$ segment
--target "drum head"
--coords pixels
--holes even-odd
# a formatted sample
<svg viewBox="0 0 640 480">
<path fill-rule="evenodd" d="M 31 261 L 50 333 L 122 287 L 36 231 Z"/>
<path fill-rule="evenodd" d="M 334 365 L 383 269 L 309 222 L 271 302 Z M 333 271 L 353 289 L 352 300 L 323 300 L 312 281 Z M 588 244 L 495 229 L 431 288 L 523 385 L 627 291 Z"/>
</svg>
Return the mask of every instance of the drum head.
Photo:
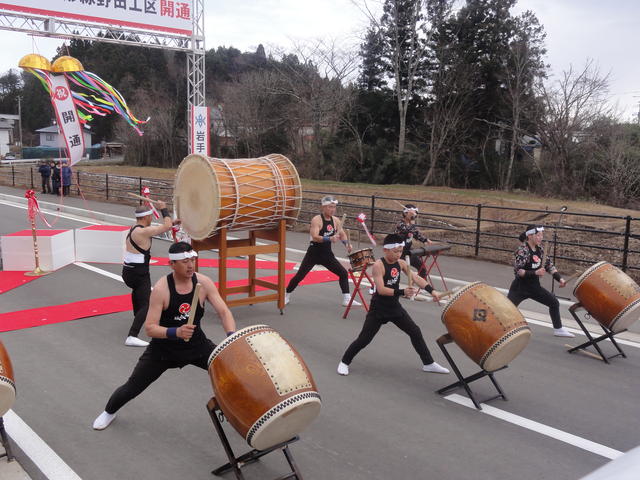
<svg viewBox="0 0 640 480">
<path fill-rule="evenodd" d="M 510 363 L 528 344 L 531 336 L 531 331 L 529 327 L 522 327 L 511 332 L 499 340 L 488 350 L 480 364 L 481 368 L 489 372 L 497 370 Z"/>
<path fill-rule="evenodd" d="M 201 155 L 193 154 L 186 157 L 181 163 L 176 173 L 174 189 L 174 202 L 178 216 L 182 222 L 182 226 L 192 239 L 201 240 L 210 236 L 219 220 L 220 208 L 220 196 L 217 176 L 207 157 Z"/>
<path fill-rule="evenodd" d="M 15 387 L 12 381 L 6 377 L 0 376 L 0 417 L 2 417 L 13 405 L 16 397 L 15 392 Z"/>
<path fill-rule="evenodd" d="M 263 450 L 288 440 L 299 434 L 303 430 L 319 415 L 321 405 L 320 396 L 315 392 L 305 392 L 294 396 L 273 407 L 260 418 L 249 431 L 246 438 L 247 443 L 256 449 Z"/>
<path fill-rule="evenodd" d="M 618 333 L 629 328 L 636 321 L 640 318 L 640 299 L 633 302 L 624 309 L 611 323 L 610 328 L 614 333 Z"/>
</svg>

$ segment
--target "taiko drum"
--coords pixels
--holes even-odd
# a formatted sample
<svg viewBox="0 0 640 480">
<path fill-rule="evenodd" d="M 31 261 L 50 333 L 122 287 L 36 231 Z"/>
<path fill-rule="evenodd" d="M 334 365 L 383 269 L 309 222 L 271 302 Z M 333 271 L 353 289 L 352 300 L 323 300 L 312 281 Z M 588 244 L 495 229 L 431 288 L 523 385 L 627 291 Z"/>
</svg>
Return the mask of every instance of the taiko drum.
<svg viewBox="0 0 640 480">
<path fill-rule="evenodd" d="M 16 393 L 13 370 L 10 358 L 2 342 L 0 340 L 0 417 L 2 417 L 12 406 L 15 400 Z"/>
<path fill-rule="evenodd" d="M 455 294 L 444 309 L 442 315 L 442 321 L 456 344 L 475 362 L 483 369 L 490 372 L 501 368 L 508 364 L 525 348 L 531 338 L 531 331 L 522 314 L 512 302 L 496 289 L 481 282 L 476 282 L 466 286 Z"/>
<path fill-rule="evenodd" d="M 321 399 L 311 374 L 299 353 L 271 327 L 264 325 L 255 325 L 238 331 L 219 344 L 209 358 L 208 369 L 217 403 L 231 425 L 255 449 L 262 450 L 293 438 L 308 426 L 320 413 Z"/>
<path fill-rule="evenodd" d="M 296 168 L 287 157 L 277 154 L 248 159 L 227 159 L 213 158 L 197 154 L 192 154 L 183 159 L 176 173 L 174 188 L 174 206 L 185 230 L 193 239 L 202 240 L 215 234 L 219 229 L 226 227 L 228 231 L 268 229 L 276 227 L 281 219 L 285 219 L 288 224 L 296 221 L 300 210 L 302 198 L 301 184 Z"/>
<path fill-rule="evenodd" d="M 584 272 L 577 280 L 574 289 L 574 296 L 597 321 L 615 333 L 625 330 L 640 317 L 640 288 L 636 282 L 623 272 L 612 264 L 603 261 L 595 264 Z"/>
<path fill-rule="evenodd" d="M 350 263 L 352 271 L 359 271 L 363 270 L 366 266 L 371 265 L 375 263 L 375 258 L 373 254 L 373 250 L 370 248 L 363 248 L 365 249 L 358 250 L 351 253 L 348 256 Z"/>
</svg>

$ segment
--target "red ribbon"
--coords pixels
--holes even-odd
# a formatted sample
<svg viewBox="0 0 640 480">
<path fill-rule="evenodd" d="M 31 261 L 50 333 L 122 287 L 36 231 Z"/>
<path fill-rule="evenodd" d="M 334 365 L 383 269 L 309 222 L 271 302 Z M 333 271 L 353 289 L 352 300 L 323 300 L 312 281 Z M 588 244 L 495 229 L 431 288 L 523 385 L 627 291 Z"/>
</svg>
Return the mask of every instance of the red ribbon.
<svg viewBox="0 0 640 480">
<path fill-rule="evenodd" d="M 148 204 L 148 205 L 152 210 L 155 218 L 159 220 L 160 216 L 156 209 L 154 205 L 150 201 L 146 203 Z M 145 186 L 146 187 L 142 187 L 141 194 L 143 196 L 147 198 L 151 197 L 150 196 L 150 191 L 149 187 Z"/>
<path fill-rule="evenodd" d="M 25 197 L 28 201 L 28 207 L 27 211 L 30 222 L 34 225 L 35 221 L 36 215 L 39 215 L 40 217 L 47 226 L 51 228 L 51 226 L 42 214 L 40 210 L 39 204 L 36 197 L 35 190 L 30 189 L 25 192 Z"/>
</svg>

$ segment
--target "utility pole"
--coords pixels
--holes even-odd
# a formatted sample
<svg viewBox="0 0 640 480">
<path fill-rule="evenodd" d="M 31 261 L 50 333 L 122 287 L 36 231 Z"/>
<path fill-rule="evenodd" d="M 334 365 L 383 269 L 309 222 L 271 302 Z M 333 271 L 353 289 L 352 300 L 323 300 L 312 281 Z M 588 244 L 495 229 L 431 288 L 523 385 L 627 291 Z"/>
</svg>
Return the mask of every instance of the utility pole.
<svg viewBox="0 0 640 480">
<path fill-rule="evenodd" d="M 18 106 L 18 112 L 19 120 L 18 118 L 19 130 L 19 144 L 21 153 L 22 153 L 23 143 L 22 132 L 21 111 L 21 96 L 17 96 Z"/>
</svg>

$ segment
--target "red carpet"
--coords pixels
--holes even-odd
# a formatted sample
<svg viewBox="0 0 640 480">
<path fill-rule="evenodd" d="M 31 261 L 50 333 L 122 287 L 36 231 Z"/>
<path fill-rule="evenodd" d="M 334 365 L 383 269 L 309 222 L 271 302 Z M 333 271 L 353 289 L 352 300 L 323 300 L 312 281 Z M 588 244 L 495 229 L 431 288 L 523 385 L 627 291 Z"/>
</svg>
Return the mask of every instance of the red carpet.
<svg viewBox="0 0 640 480">
<path fill-rule="evenodd" d="M 264 269 L 277 270 L 279 264 L 275 261 L 270 261 L 256 260 L 256 269 Z M 248 268 L 248 260 L 236 259 L 231 259 L 227 261 L 227 268 Z M 219 264 L 218 259 L 213 259 L 199 258 L 198 260 L 199 266 L 203 267 L 218 268 Z M 169 266 L 169 259 L 162 257 L 152 257 L 152 266 Z M 285 270 L 292 270 L 296 264 L 293 262 L 285 262 Z"/>
<path fill-rule="evenodd" d="M 113 296 L 75 302 L 63 305 L 57 305 L 0 314 L 0 332 L 16 330 L 70 321 L 95 316 L 132 310 L 131 297 L 129 293 L 123 295 Z M 338 279 L 335 275 L 327 271 L 315 271 L 308 274 L 299 285 L 304 285 L 329 282 Z M 246 285 L 249 279 L 241 279 L 227 282 L 229 287 Z M 277 275 L 260 278 L 263 280 L 275 283 L 277 279 Z M 286 274 L 286 284 L 294 274 Z M 266 289 L 259 286 L 255 289 L 261 291 Z M 30 279 L 35 277 L 25 277 Z"/>
<path fill-rule="evenodd" d="M 24 271 L 0 271 L 0 294 L 4 293 L 10 290 L 39 278 L 38 276 L 26 276 Z"/>
</svg>

